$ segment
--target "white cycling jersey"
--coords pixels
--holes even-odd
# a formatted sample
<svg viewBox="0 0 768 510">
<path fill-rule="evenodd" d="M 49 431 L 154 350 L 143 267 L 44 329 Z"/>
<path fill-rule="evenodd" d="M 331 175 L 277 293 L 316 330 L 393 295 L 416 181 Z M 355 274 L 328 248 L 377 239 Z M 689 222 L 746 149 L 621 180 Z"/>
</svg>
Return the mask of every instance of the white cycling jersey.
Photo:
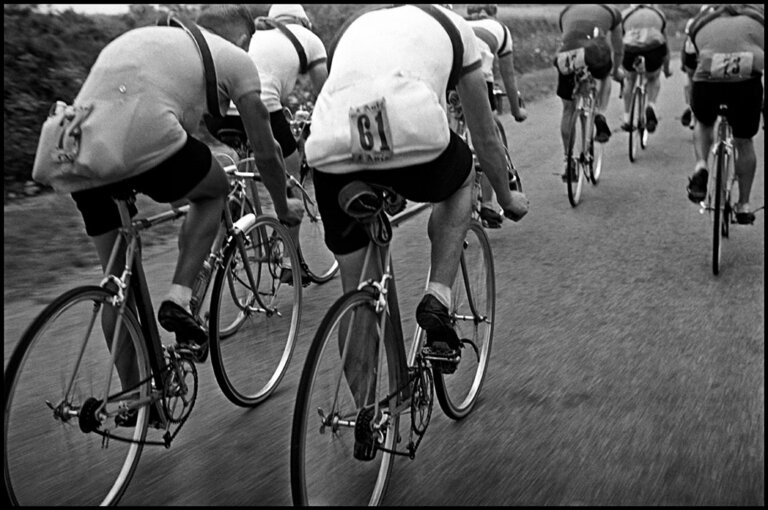
<svg viewBox="0 0 768 510">
<path fill-rule="evenodd" d="M 278 29 L 257 30 L 252 37 L 248 53 L 256 65 L 261 80 L 262 90 L 261 98 L 269 112 L 281 110 L 287 97 L 294 89 L 299 73 L 299 56 L 294 46 L 288 38 Z M 288 23 L 286 27 L 296 37 L 303 48 L 307 58 L 308 69 L 326 62 L 326 50 L 320 38 L 310 30 L 298 24 Z"/>
<path fill-rule="evenodd" d="M 314 105 L 312 130 L 305 147 L 308 164 L 323 172 L 341 174 L 366 169 L 400 168 L 434 160 L 447 146 L 450 138 L 446 110 L 446 88 L 453 62 L 453 47 L 448 33 L 437 20 L 417 7 L 407 5 L 378 10 L 362 15 L 349 26 L 336 47 L 328 78 Z M 480 64 L 480 56 L 474 33 L 468 23 L 458 15 L 446 9 L 439 7 L 456 26 L 463 42 L 462 74 L 478 68 Z"/>
<path fill-rule="evenodd" d="M 507 27 L 497 20 L 489 18 L 476 20 L 467 20 L 478 39 L 478 45 L 480 50 L 481 56 L 482 71 L 487 82 L 494 82 L 493 69 L 493 63 L 496 56 L 502 57 L 513 52 L 513 44 L 512 37 Z"/>
</svg>

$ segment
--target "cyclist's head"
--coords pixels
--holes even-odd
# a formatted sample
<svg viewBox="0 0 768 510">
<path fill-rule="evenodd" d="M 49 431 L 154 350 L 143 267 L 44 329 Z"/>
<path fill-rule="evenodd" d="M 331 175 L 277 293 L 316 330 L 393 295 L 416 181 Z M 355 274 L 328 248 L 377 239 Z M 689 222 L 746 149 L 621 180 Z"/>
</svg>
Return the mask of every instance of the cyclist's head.
<svg viewBox="0 0 768 510">
<path fill-rule="evenodd" d="M 467 6 L 467 13 L 469 18 L 474 19 L 480 19 L 488 17 L 495 17 L 497 13 L 498 9 L 497 4 L 471 4 Z"/>
<path fill-rule="evenodd" d="M 312 29 L 312 24 L 303 7 L 299 4 L 272 4 L 268 12 L 268 17 L 280 20 L 286 22 L 292 22 L 300 24 L 308 29 Z"/>
<path fill-rule="evenodd" d="M 224 38 L 247 51 L 251 37 L 255 31 L 255 23 L 252 16 L 245 5 L 241 4 L 209 4 L 200 11 L 196 19 L 196 23 L 202 27 Z"/>
</svg>

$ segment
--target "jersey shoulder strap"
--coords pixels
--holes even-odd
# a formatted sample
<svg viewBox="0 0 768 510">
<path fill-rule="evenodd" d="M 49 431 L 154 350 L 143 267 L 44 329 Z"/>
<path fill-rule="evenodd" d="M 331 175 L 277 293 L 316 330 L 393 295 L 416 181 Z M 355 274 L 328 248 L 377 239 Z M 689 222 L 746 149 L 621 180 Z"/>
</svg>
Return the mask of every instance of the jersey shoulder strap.
<svg viewBox="0 0 768 510">
<path fill-rule="evenodd" d="M 216 118 L 223 118 L 220 110 L 218 101 L 217 80 L 215 68 L 209 47 L 198 26 L 193 22 L 173 13 L 169 13 L 166 18 L 158 20 L 157 26 L 166 26 L 179 27 L 183 29 L 191 36 L 197 47 L 202 59 L 204 70 L 206 86 L 206 93 L 207 107 L 209 114 Z"/>
<path fill-rule="evenodd" d="M 453 62 L 448 82 L 448 89 L 455 88 L 460 74 L 463 60 L 464 48 L 458 28 L 454 24 L 445 13 L 435 6 L 431 4 L 408 4 L 419 8 L 429 14 L 439 22 L 449 35 L 453 49 Z M 362 9 L 349 18 L 340 28 L 334 36 L 328 48 L 327 54 L 328 70 L 330 72 L 334 53 L 340 39 L 349 26 L 358 18 L 364 14 L 384 8 L 389 8 L 402 6 L 406 4 L 396 4 L 385 7 L 374 6 Z"/>
<path fill-rule="evenodd" d="M 267 26 L 278 29 L 290 40 L 297 52 L 300 64 L 300 74 L 305 74 L 308 70 L 308 62 L 305 50 L 297 38 L 288 28 L 285 24 L 273 18 L 257 18 L 257 28 L 259 25 L 259 21 L 264 23 Z"/>
</svg>

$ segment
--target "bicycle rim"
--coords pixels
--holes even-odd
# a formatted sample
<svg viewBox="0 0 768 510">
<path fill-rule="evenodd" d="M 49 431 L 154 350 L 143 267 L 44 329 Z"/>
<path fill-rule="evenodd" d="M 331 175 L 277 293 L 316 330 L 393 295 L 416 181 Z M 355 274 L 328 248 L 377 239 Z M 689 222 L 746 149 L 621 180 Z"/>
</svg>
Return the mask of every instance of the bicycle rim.
<svg viewBox="0 0 768 510">
<path fill-rule="evenodd" d="M 5 374 L 4 435 L 5 481 L 10 502 L 21 505 L 72 505 L 83 506 L 116 504 L 127 488 L 138 464 L 147 430 L 148 406 L 140 407 L 135 426 L 112 430 L 116 435 L 136 442 L 130 443 L 112 439 L 103 447 L 103 437 L 96 432 L 82 432 L 79 415 L 99 431 L 114 427 L 114 416 L 123 401 L 115 397 L 123 388 L 112 363 L 101 320 L 102 310 L 114 310 L 107 302 L 112 295 L 100 287 L 77 287 L 62 295 L 45 308 L 25 332 L 12 354 Z M 130 368 L 134 371 L 133 382 L 148 381 L 135 390 L 134 398 L 147 398 L 150 385 L 148 377 L 150 370 L 143 336 L 134 315 L 127 310 L 123 322 L 120 345 L 134 349 L 136 355 Z M 83 417 L 96 415 L 80 411 L 90 398 L 102 399 L 108 379 L 111 385 L 106 410 L 111 415 L 101 424 Z M 73 413 L 61 413 L 57 419 L 47 402 L 54 406 L 65 403 Z"/>
<path fill-rule="evenodd" d="M 460 270 L 452 288 L 452 300 L 450 312 L 459 338 L 463 340 L 462 357 L 455 373 L 446 375 L 436 370 L 434 381 L 436 394 L 441 407 L 447 416 L 455 420 L 466 417 L 472 410 L 477 401 L 487 371 L 492 343 L 495 314 L 495 279 L 491 247 L 485 232 L 479 224 L 472 222 L 465 241 Z"/>
<path fill-rule="evenodd" d="M 568 147 L 567 164 L 569 167 L 566 171 L 575 173 L 576 180 L 574 181 L 570 178 L 566 179 L 567 187 L 568 197 L 572 207 L 576 207 L 580 201 L 584 177 L 584 171 L 583 167 L 585 158 L 584 150 L 586 146 L 585 125 L 586 119 L 577 111 L 574 115 L 571 127 L 571 132 Z"/>
<path fill-rule="evenodd" d="M 292 496 L 294 505 L 379 505 L 384 496 L 393 465 L 394 455 L 377 449 L 373 460 L 361 461 L 353 457 L 355 438 L 354 423 L 357 419 L 359 407 L 365 403 L 382 402 L 395 386 L 394 375 L 390 373 L 390 359 L 387 353 L 381 363 L 375 364 L 379 349 L 378 342 L 360 343 L 365 338 L 378 338 L 375 325 L 380 316 L 374 313 L 374 297 L 369 291 L 352 291 L 335 302 L 323 319 L 310 347 L 300 379 L 293 417 L 290 459 Z M 389 450 L 395 449 L 398 433 L 399 415 L 389 416 L 388 426 L 382 429 L 384 436 L 383 442 L 377 444 Z M 354 398 L 350 381 L 356 381 L 359 395 L 369 386 L 360 382 L 374 374 L 373 366 L 379 367 L 374 390 L 369 390 L 374 396 Z M 362 345 L 369 350 L 367 357 L 358 352 Z M 347 349 L 343 346 L 355 346 L 358 351 Z M 361 359 L 368 359 L 368 365 L 362 366 Z M 368 327 L 362 324 L 364 316 L 368 321 Z M 349 372 L 345 374 L 345 363 Z"/>
<path fill-rule="evenodd" d="M 641 106 L 639 116 L 640 135 L 639 140 L 641 149 L 646 150 L 649 136 L 649 133 L 647 129 L 646 108 L 646 93 L 644 88 L 640 93 L 642 98 L 641 102 Z"/>
<path fill-rule="evenodd" d="M 211 356 L 215 376 L 223 392 L 234 404 L 245 407 L 256 406 L 268 398 L 283 378 L 291 359 L 300 325 L 302 290 L 298 272 L 285 270 L 291 267 L 299 267 L 298 256 L 287 229 L 274 218 L 260 215 L 252 227 L 243 232 L 241 239 L 246 240 L 247 261 L 257 285 L 256 293 L 248 278 L 241 254 L 233 240 L 226 250 L 222 266 L 216 273 L 212 294 L 210 321 Z M 245 316 L 242 324 L 233 335 L 222 339 L 218 333 L 220 323 L 227 323 L 240 313 Z"/>
<path fill-rule="evenodd" d="M 333 254 L 326 246 L 324 236 L 324 227 L 317 206 L 312 178 L 312 171 L 305 174 L 302 184 L 310 197 L 304 197 L 305 212 L 299 232 L 299 249 L 301 258 L 304 263 L 304 269 L 312 280 L 318 284 L 327 282 L 335 276 L 339 268 L 338 263 Z"/>
<path fill-rule="evenodd" d="M 722 235 L 724 227 L 723 223 L 728 220 L 724 212 L 724 184 L 726 165 L 725 159 L 727 156 L 724 148 L 721 144 L 717 149 L 716 164 L 716 174 L 715 179 L 713 235 L 712 256 L 712 269 L 714 274 L 718 275 L 720 271 L 721 258 L 722 252 Z"/>
</svg>

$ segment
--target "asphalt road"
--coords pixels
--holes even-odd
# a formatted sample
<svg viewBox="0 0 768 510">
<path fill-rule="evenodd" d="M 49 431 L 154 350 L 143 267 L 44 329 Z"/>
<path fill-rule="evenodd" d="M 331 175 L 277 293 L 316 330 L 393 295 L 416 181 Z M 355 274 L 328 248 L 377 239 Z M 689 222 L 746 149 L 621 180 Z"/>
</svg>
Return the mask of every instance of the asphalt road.
<svg viewBox="0 0 768 510">
<path fill-rule="evenodd" d="M 432 421 L 414 461 L 397 458 L 385 503 L 393 505 L 764 505 L 764 217 L 761 211 L 753 227 L 734 226 L 724 246 L 721 275 L 711 272 L 711 219 L 686 200 L 684 187 L 694 162 L 690 131 L 680 125 L 683 77 L 679 71 L 663 84 L 657 110 L 661 123 L 634 165 L 628 162 L 626 134 L 619 131 L 620 104 L 614 89 L 608 119 L 615 133 L 606 147 L 606 161 L 600 185 L 585 187 L 580 206 L 571 208 L 561 179 L 562 153 L 559 131 L 560 101 L 555 96 L 528 105 L 529 120 L 517 125 L 508 114 L 502 117 L 532 210 L 521 222 L 490 232 L 496 266 L 497 320 L 489 372 L 478 406 L 465 421 L 452 422 L 435 405 Z M 262 405 L 249 411 L 233 406 L 218 389 L 209 363 L 200 367 L 200 393 L 192 416 L 171 448 L 147 447 L 122 505 L 290 505 L 289 442 L 294 397 L 308 344 L 328 305 L 341 293 L 338 277 L 328 284 L 305 289 L 302 331 L 289 371 L 275 394 Z M 406 334 L 414 329 L 413 315 L 427 271 L 426 217 L 423 213 L 395 230 L 395 263 Z M 40 303 L 5 303 L 5 360 L 19 332 L 41 308 Z M 175 242 L 146 261 L 156 303 L 170 282 L 175 255 Z M 755 141 L 759 164 L 751 202 L 759 207 L 764 201 L 764 146 L 761 131 Z"/>
</svg>

